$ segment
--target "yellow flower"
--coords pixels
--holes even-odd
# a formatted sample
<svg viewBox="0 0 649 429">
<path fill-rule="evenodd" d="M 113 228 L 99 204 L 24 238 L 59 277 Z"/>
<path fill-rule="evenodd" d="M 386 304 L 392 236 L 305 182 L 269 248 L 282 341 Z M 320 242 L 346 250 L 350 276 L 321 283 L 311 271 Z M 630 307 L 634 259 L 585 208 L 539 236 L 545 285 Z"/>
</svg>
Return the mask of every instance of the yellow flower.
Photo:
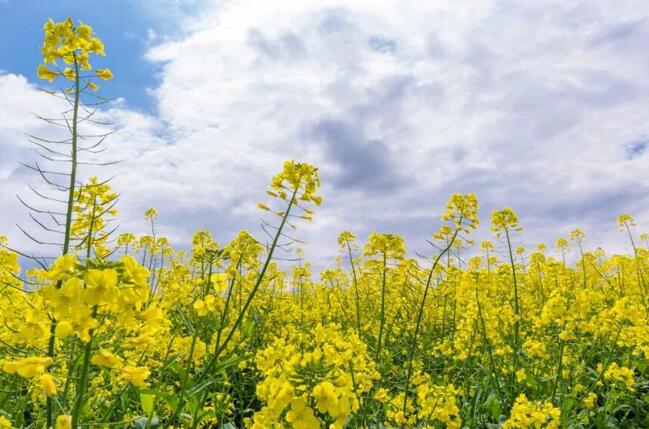
<svg viewBox="0 0 649 429">
<path fill-rule="evenodd" d="M 517 371 L 516 372 L 516 378 L 517 382 L 521 382 L 525 380 L 526 378 L 526 373 L 525 369 L 522 368 Z"/>
<path fill-rule="evenodd" d="M 212 274 L 211 280 L 213 284 L 214 290 L 218 293 L 225 291 L 228 287 L 227 276 L 225 273 L 215 273 L 217 274 Z"/>
<path fill-rule="evenodd" d="M 505 207 L 504 209 L 498 210 L 492 212 L 492 221 L 491 230 L 495 232 L 498 237 L 504 232 L 509 233 L 513 231 L 522 231 L 522 229 L 518 223 L 518 218 L 515 212 L 509 207 Z"/>
<path fill-rule="evenodd" d="M 96 73 L 97 77 L 98 77 L 104 80 L 109 80 L 113 78 L 113 74 L 112 74 L 111 70 L 107 69 L 97 69 Z"/>
<path fill-rule="evenodd" d="M 73 81 L 75 80 L 76 75 L 75 71 L 71 68 L 66 68 L 63 72 L 63 76 L 65 76 L 68 80 Z"/>
<path fill-rule="evenodd" d="M 122 376 L 121 374 L 121 379 L 129 382 L 133 385 L 137 387 L 147 387 L 146 379 L 150 376 L 150 371 L 145 367 L 137 367 L 129 365 L 121 368 Z"/>
<path fill-rule="evenodd" d="M 26 357 L 13 362 L 5 362 L 2 368 L 4 372 L 15 373 L 24 378 L 34 378 L 42 375 L 48 367 L 52 365 L 52 358 L 48 357 Z"/>
<path fill-rule="evenodd" d="M 75 26 L 71 18 L 65 20 L 57 23 L 50 19 L 43 27 L 44 34 L 43 43 L 41 50 L 45 64 L 55 64 L 60 60 L 64 63 L 69 65 L 73 64 L 85 70 L 91 69 L 89 58 L 90 54 L 105 55 L 104 46 L 100 39 L 94 36 L 92 28 L 80 21 L 78 26 Z M 52 81 L 45 70 L 39 70 L 39 77 Z"/>
<path fill-rule="evenodd" d="M 616 362 L 612 362 L 603 375 L 605 380 L 614 384 L 626 387 L 626 389 L 630 391 L 634 391 L 635 389 L 634 371 L 629 368 L 619 366 Z"/>
<path fill-rule="evenodd" d="M 206 316 L 208 313 L 208 309 L 204 301 L 199 299 L 195 302 L 193 306 L 199 316 L 202 317 Z"/>
<path fill-rule="evenodd" d="M 123 366 L 123 360 L 108 350 L 104 349 L 100 349 L 98 353 L 92 356 L 91 363 L 95 365 L 114 369 Z"/>
<path fill-rule="evenodd" d="M 597 396 L 594 392 L 590 392 L 587 396 L 583 398 L 583 402 L 586 407 L 590 409 L 594 409 L 596 404 Z"/>
<path fill-rule="evenodd" d="M 633 218 L 628 214 L 623 214 L 619 216 L 618 216 L 617 220 L 618 226 L 619 226 L 624 229 L 628 227 L 633 227 L 635 226 L 635 222 Z"/>
<path fill-rule="evenodd" d="M 49 81 L 50 83 L 54 82 L 54 81 L 59 74 L 59 73 L 50 69 L 44 64 L 40 64 L 38 67 L 37 72 L 37 77 L 41 79 L 45 79 Z"/>
<path fill-rule="evenodd" d="M 116 292 L 115 291 L 118 281 L 118 273 L 113 269 L 106 269 L 102 270 L 92 269 L 86 272 L 85 277 L 86 285 L 87 283 L 86 296 L 87 302 L 92 305 L 103 303 L 108 300 L 113 298 Z"/>
<path fill-rule="evenodd" d="M 372 232 L 369 237 L 368 241 L 363 250 L 363 254 L 367 256 L 382 255 L 389 259 L 395 259 L 399 260 L 404 258 L 406 253 L 405 242 L 403 238 L 394 234 Z"/>
<path fill-rule="evenodd" d="M 75 255 L 68 254 L 60 257 L 55 261 L 46 275 L 48 279 L 53 281 L 64 280 L 70 277 L 75 274 L 75 269 L 76 259 Z"/>
<path fill-rule="evenodd" d="M 374 396 L 374 399 L 378 401 L 382 402 L 387 398 L 388 394 L 388 390 L 384 388 L 381 388 L 377 390 Z"/>
<path fill-rule="evenodd" d="M 276 196 L 282 200 L 289 201 L 289 196 L 295 192 L 296 199 L 293 200 L 294 205 L 300 202 L 311 202 L 316 205 L 320 205 L 322 201 L 321 197 L 315 194 L 320 186 L 320 179 L 316 167 L 306 163 L 301 163 L 291 160 L 284 163 L 283 171 L 272 179 L 271 186 L 269 192 L 270 195 Z"/>
<path fill-rule="evenodd" d="M 55 334 L 56 333 L 57 338 L 64 338 L 70 335 L 74 332 L 74 329 L 72 325 L 69 321 L 64 320 L 57 323 Z"/>
<path fill-rule="evenodd" d="M 53 376 L 48 373 L 44 373 L 40 378 L 41 387 L 47 396 L 50 397 L 57 395 L 57 387 L 54 380 Z"/>
<path fill-rule="evenodd" d="M 304 397 L 300 397 L 292 400 L 291 403 L 291 409 L 286 415 L 286 420 L 293 425 L 293 428 L 298 429 L 320 429 L 320 420 L 314 416 L 313 409 L 308 406 Z"/>
<path fill-rule="evenodd" d="M 528 400 L 524 393 L 517 397 L 514 405 L 511 411 L 510 418 L 503 424 L 503 429 L 538 429 L 542 428 L 551 429 L 558 429 L 561 415 L 561 411 L 549 402 L 532 402 Z"/>
<path fill-rule="evenodd" d="M 316 407 L 321 413 L 328 413 L 332 416 L 336 416 L 339 414 L 338 407 L 338 396 L 332 383 L 328 381 L 325 381 L 320 383 L 313 388 L 312 396 L 317 400 Z"/>
<path fill-rule="evenodd" d="M 139 286 L 146 286 L 148 282 L 149 271 L 138 263 L 133 257 L 129 256 L 124 256 L 119 260 L 123 264 L 125 281 L 131 282 Z"/>
<path fill-rule="evenodd" d="M 60 415 L 56 418 L 55 429 L 71 429 L 72 427 L 72 417 L 68 415 Z"/>
<path fill-rule="evenodd" d="M 12 426 L 11 421 L 4 417 L 5 416 L 0 416 L 0 428 L 5 429 L 10 429 Z"/>
<path fill-rule="evenodd" d="M 157 218 L 158 217 L 158 213 L 157 209 L 153 208 L 148 208 L 144 213 L 145 219 L 149 219 L 152 220 Z M 109 69 L 108 72 L 110 73 Z"/>
</svg>

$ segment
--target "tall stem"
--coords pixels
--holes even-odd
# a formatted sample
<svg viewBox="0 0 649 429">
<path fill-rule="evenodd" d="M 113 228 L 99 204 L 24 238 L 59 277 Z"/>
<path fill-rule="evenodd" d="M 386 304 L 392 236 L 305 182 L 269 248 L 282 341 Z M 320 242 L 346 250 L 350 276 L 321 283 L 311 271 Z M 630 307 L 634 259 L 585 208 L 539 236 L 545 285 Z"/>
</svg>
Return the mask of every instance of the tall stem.
<svg viewBox="0 0 649 429">
<path fill-rule="evenodd" d="M 78 129 L 78 112 L 80 101 L 80 90 L 79 67 L 76 56 L 74 53 L 75 83 L 75 89 L 73 109 L 71 147 L 71 165 L 66 214 L 64 242 L 63 247 L 63 255 L 65 255 L 70 251 L 71 231 L 72 217 L 74 201 L 74 194 L 76 182 L 77 168 L 77 151 Z"/>
<path fill-rule="evenodd" d="M 73 217 L 74 194 L 76 182 L 77 166 L 78 117 L 78 112 L 80 101 L 80 88 L 79 67 L 76 55 L 74 52 L 73 54 L 75 77 L 72 127 L 71 132 L 71 155 L 70 178 L 66 211 L 66 215 L 64 239 L 62 255 L 67 255 L 70 249 L 72 217 Z M 53 315 L 50 324 L 50 335 L 48 345 L 48 356 L 53 359 L 55 354 L 55 344 L 56 336 L 55 334 L 57 322 Z M 46 424 L 47 429 L 53 428 L 54 422 L 54 406 L 53 399 L 48 397 L 46 401 Z M 62 281 L 58 281 L 55 288 L 59 289 L 62 285 Z"/>
<path fill-rule="evenodd" d="M 360 339 L 361 336 L 361 332 L 360 309 L 360 298 L 359 293 L 357 276 L 351 250 L 351 246 L 348 240 L 346 242 L 350 263 L 352 270 L 353 277 L 353 281 L 355 293 L 356 314 L 357 332 Z"/>
<path fill-rule="evenodd" d="M 430 287 L 434 271 L 440 260 L 449 250 L 453 244 L 460 230 L 456 229 L 451 239 L 445 248 L 437 256 L 430 270 L 426 283 L 423 296 L 419 308 L 416 321 L 415 329 L 409 351 L 406 381 L 404 392 L 404 397 L 403 408 L 404 416 L 407 409 L 407 402 L 409 391 L 409 385 L 412 374 L 414 355 L 419 331 L 427 297 Z"/>
<path fill-rule="evenodd" d="M 80 414 L 84 401 L 85 391 L 87 386 L 90 358 L 92 347 L 92 331 L 91 331 L 89 340 L 84 350 L 84 358 L 81 371 L 81 377 L 80 375 L 78 390 L 74 404 L 71 419 L 71 428 L 77 428 Z M 93 316 L 96 315 L 96 308 L 93 312 Z"/>
<path fill-rule="evenodd" d="M 283 216 L 273 240 L 266 259 L 262 268 L 257 278 L 256 282 L 240 312 L 233 326 L 221 345 L 215 352 L 201 374 L 200 373 L 198 379 L 202 378 L 216 362 L 221 353 L 223 352 L 241 323 L 259 288 L 264 278 L 271 261 L 278 242 L 291 210 L 295 203 L 295 199 L 299 186 L 297 186 L 294 190 L 287 208 Z"/>
<path fill-rule="evenodd" d="M 514 370 L 512 373 L 512 381 L 515 381 L 515 374 L 519 367 L 520 337 L 520 326 L 521 314 L 519 300 L 518 286 L 515 263 L 513 255 L 509 231 L 506 227 L 505 232 L 513 278 L 514 288 L 514 302 L 515 316 L 516 318 L 514 324 Z"/>
<path fill-rule="evenodd" d="M 387 259 L 387 248 L 385 248 L 383 252 L 383 264 L 382 275 L 381 298 L 380 325 L 377 343 L 376 355 L 375 359 L 377 363 L 380 357 L 382 342 L 382 336 L 384 328 L 385 320 L 385 305 L 386 283 Z"/>
<path fill-rule="evenodd" d="M 638 252 L 629 225 L 625 222 L 624 224 L 626 228 L 634 253 L 635 260 L 636 264 L 636 271 L 641 298 L 645 307 L 646 311 L 649 311 L 649 308 L 647 308 L 646 295 L 646 284 L 643 271 L 642 269 L 641 260 L 638 256 Z"/>
<path fill-rule="evenodd" d="M 256 294 L 261 284 L 270 263 L 278 242 L 291 210 L 295 202 L 296 195 L 299 189 L 299 184 L 293 191 L 290 201 L 281 221 L 273 240 L 264 264 L 258 276 L 255 284 L 231 329 L 220 346 L 217 338 L 217 346 L 212 356 L 201 372 L 197 376 L 195 380 L 199 382 L 206 376 L 217 361 L 223 351 L 231 340 L 238 327 L 242 322 L 245 314 Z M 206 397 L 204 394 L 200 401 L 200 408 L 204 404 Z M 185 400 L 179 401 L 178 409 L 182 409 Z M 220 338 L 221 332 L 221 326 L 219 329 L 218 338 Z M 229 291 L 231 296 L 232 290 Z"/>
</svg>

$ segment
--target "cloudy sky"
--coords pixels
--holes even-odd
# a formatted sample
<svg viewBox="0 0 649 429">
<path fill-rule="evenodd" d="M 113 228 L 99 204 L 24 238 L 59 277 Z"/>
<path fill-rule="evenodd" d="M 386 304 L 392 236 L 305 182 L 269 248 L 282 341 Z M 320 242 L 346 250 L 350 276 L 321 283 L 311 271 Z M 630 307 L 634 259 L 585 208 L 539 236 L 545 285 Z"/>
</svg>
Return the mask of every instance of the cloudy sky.
<svg viewBox="0 0 649 429">
<path fill-rule="evenodd" d="M 36 1 L 0 0 L 0 228 L 17 247 L 29 248 L 14 223 L 28 225 L 26 212 L 14 195 L 29 195 L 28 184 L 37 184 L 39 179 L 17 164 L 33 158 L 25 133 L 49 136 L 54 132 L 33 118 L 31 113 L 54 114 L 60 110 L 57 101 L 38 92 L 35 75 L 44 20 L 71 16 L 91 24 L 106 44 L 107 56 L 95 64 L 112 68 L 116 78 L 103 86 L 104 94 L 116 99 L 100 113 L 119 130 L 109 139 L 106 159 L 123 159 L 122 164 L 92 172 L 102 177 L 118 176 L 112 184 L 121 195 L 119 206 L 121 230 L 144 232 L 142 212 L 150 206 L 160 211 L 160 229 L 176 246 L 185 248 L 195 228 L 209 228 L 221 243 L 230 240 L 240 228 L 260 233 L 257 201 L 263 201 L 266 185 L 287 158 L 311 162 L 320 168 L 324 201 L 312 224 L 299 225 L 296 235 L 307 242 L 305 255 L 322 265 L 337 254 L 336 235 L 347 228 L 364 238 L 371 230 L 404 234 L 412 250 L 423 250 L 448 197 L 452 192 L 475 192 L 481 203 L 481 238 L 488 237 L 489 212 L 507 205 L 518 211 L 525 233 L 519 240 L 530 247 L 542 240 L 550 243 L 577 226 L 586 231 L 590 248 L 603 244 L 616 252 L 628 248 L 614 223 L 617 215 L 628 211 L 637 219 L 640 231 L 649 230 L 649 4 L 646 0 L 444 1 L 190 1 L 176 0 Z"/>
</svg>

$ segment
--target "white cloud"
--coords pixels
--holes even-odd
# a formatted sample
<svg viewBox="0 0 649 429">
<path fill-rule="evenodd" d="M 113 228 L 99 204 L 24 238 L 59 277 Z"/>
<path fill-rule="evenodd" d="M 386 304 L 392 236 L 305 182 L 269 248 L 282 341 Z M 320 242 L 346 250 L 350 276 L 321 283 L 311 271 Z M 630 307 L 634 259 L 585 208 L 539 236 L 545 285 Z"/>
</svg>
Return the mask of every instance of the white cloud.
<svg viewBox="0 0 649 429">
<path fill-rule="evenodd" d="M 200 14 L 182 18 L 183 36 L 150 49 L 148 59 L 161 64 L 160 85 L 153 91 L 160 115 L 153 117 L 129 111 L 118 104 L 104 114 L 118 125 L 121 131 L 110 139 L 114 154 L 127 161 L 115 168 L 125 228 L 139 228 L 141 213 L 147 206 L 159 206 L 163 230 L 178 243 L 187 242 L 192 229 L 210 227 L 223 239 L 231 238 L 237 228 L 254 228 L 257 217 L 254 208 L 271 176 L 281 168 L 282 160 L 292 158 L 315 163 L 321 168 L 325 201 L 314 222 L 297 233 L 308 241 L 307 256 L 321 260 L 336 253 L 335 237 L 341 229 L 352 228 L 362 236 L 373 229 L 405 234 L 412 247 L 420 248 L 437 223 L 437 217 L 450 193 L 475 191 L 481 201 L 484 225 L 491 210 L 508 204 L 520 213 L 527 243 L 551 241 L 578 225 L 588 231 L 593 244 L 609 241 L 616 250 L 624 246 L 614 224 L 616 214 L 631 211 L 642 225 L 649 225 L 648 186 L 643 182 L 649 158 L 642 148 L 649 139 L 649 89 L 646 78 L 649 62 L 645 52 L 649 36 L 649 5 L 643 1 L 595 1 L 542 3 L 498 1 L 471 2 L 309 1 L 266 2 L 256 1 L 216 2 L 214 6 L 202 6 Z M 21 79 L 8 74 L 0 77 L 6 96 L 0 109 L 19 116 L 40 103 Z M 9 120 L 2 117 L 2 132 L 7 142 L 19 141 L 21 132 L 36 126 L 22 117 Z M 22 185 L 10 174 L 11 188 Z M 1 161 L 0 172 L 7 172 L 7 161 Z"/>
</svg>

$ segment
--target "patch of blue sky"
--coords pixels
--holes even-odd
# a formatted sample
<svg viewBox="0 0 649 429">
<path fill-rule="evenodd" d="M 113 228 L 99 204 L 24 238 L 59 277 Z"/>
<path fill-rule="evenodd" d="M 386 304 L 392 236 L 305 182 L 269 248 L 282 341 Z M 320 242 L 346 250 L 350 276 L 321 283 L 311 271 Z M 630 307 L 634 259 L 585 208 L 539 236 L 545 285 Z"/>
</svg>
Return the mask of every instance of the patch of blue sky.
<svg viewBox="0 0 649 429">
<path fill-rule="evenodd" d="M 637 142 L 630 144 L 626 146 L 626 159 L 634 159 L 639 157 L 644 154 L 649 144 L 646 140 L 641 142 Z"/>
<path fill-rule="evenodd" d="M 385 36 L 379 35 L 374 35 L 370 37 L 368 42 L 370 47 L 375 51 L 386 54 L 392 54 L 396 52 L 397 48 L 397 44 L 396 40 L 390 38 Z"/>
<path fill-rule="evenodd" d="M 109 67 L 113 72 L 116 79 L 102 84 L 102 95 L 111 98 L 123 97 L 129 107 L 151 113 L 155 110 L 155 101 L 149 90 L 157 86 L 158 65 L 148 61 L 145 56 L 147 50 L 155 40 L 156 35 L 166 31 L 170 24 L 165 14 L 152 9 L 152 3 L 128 0 L 85 1 L 73 0 L 0 0 L 0 70 L 5 73 L 11 73 L 23 75 L 31 82 L 37 83 L 36 69 L 41 60 L 39 47 L 42 43 L 42 25 L 50 18 L 58 21 L 71 17 L 76 20 L 80 19 L 92 26 L 97 34 L 105 42 L 107 57 L 94 59 L 93 64 L 96 68 Z M 165 2 L 155 2 L 161 7 Z"/>
</svg>

